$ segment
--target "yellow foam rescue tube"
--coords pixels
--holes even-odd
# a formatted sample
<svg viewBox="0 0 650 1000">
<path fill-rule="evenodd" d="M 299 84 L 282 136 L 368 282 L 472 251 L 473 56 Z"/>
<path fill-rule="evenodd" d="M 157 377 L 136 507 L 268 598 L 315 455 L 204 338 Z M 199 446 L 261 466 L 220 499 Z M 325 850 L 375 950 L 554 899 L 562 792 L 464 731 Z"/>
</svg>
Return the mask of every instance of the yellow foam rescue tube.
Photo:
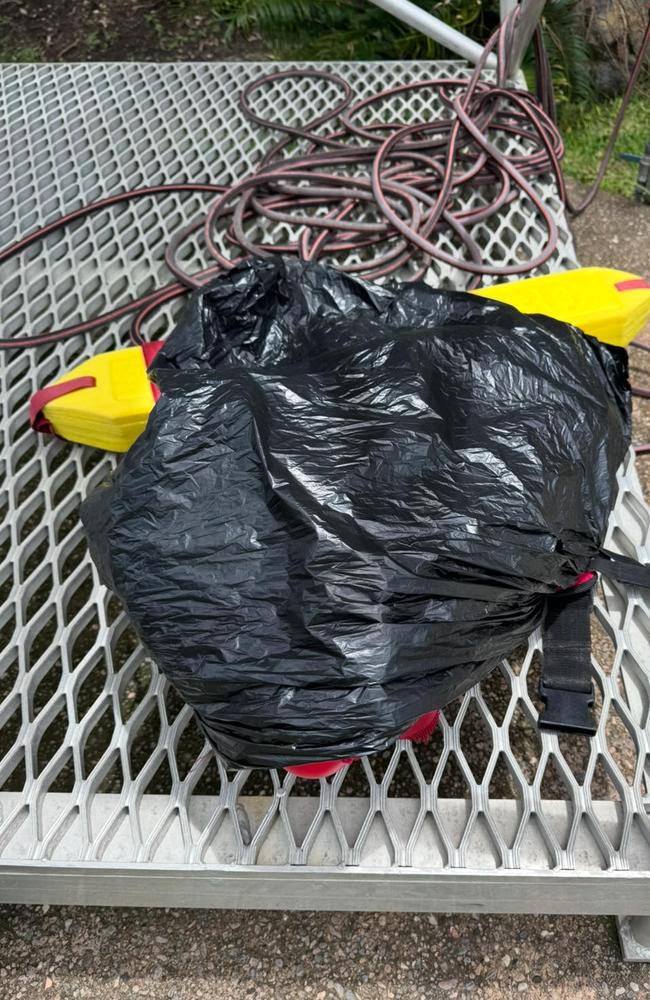
<svg viewBox="0 0 650 1000">
<path fill-rule="evenodd" d="M 96 355 L 80 364 L 50 386 L 37 392 L 30 402 L 30 419 L 35 430 L 53 433 L 64 439 L 110 451 L 122 452 L 127 450 L 143 430 L 158 395 L 158 388 L 148 380 L 147 369 L 162 342 L 152 342 L 144 345 Z M 650 317 L 650 283 L 634 274 L 606 268 L 584 268 L 477 289 L 473 294 L 507 303 L 526 313 L 539 313 L 574 325 L 600 340 L 624 347 L 641 332 Z"/>
<path fill-rule="evenodd" d="M 147 368 L 162 345 L 160 340 L 142 345 L 98 354 L 82 362 L 51 385 L 38 391 L 32 398 L 30 404 L 30 420 L 35 430 L 54 434 L 64 439 L 109 451 L 125 452 L 142 432 L 152 409 L 159 395 L 159 389 L 148 379 Z"/>
<path fill-rule="evenodd" d="M 474 294 L 509 304 L 526 313 L 537 313 L 575 325 L 588 334 L 608 343 L 624 347 L 642 331 L 650 317 L 650 282 L 633 274 L 618 270 L 594 267 L 572 270 L 477 289 Z"/>
</svg>

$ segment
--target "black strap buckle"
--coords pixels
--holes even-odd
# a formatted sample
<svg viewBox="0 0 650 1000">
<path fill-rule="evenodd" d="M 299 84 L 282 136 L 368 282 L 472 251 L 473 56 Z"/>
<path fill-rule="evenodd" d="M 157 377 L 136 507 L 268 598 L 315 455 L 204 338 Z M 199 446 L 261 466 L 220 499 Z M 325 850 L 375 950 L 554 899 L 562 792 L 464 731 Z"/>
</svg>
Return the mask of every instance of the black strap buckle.
<svg viewBox="0 0 650 1000">
<path fill-rule="evenodd" d="M 594 736 L 598 728 L 591 710 L 594 703 L 594 692 L 591 676 L 590 620 L 595 577 L 582 585 L 547 595 L 543 637 L 543 663 L 539 691 L 545 707 L 539 718 L 539 729 Z"/>
<path fill-rule="evenodd" d="M 594 694 L 590 668 L 590 616 L 595 576 L 581 585 L 548 595 L 543 634 L 544 659 L 539 691 L 545 707 L 539 718 L 539 729 L 594 736 L 598 728 L 591 711 L 594 702 Z M 602 573 L 629 585 L 650 588 L 650 566 L 642 565 L 629 557 L 601 549 L 599 555 L 590 562 L 589 570 Z"/>
<path fill-rule="evenodd" d="M 539 717 L 538 724 L 540 730 L 560 732 L 582 735 L 593 737 L 597 731 L 597 726 L 591 711 L 594 702 L 593 689 L 589 692 L 560 689 L 545 686 L 541 679 L 539 687 L 540 698 L 544 701 L 545 706 Z"/>
</svg>

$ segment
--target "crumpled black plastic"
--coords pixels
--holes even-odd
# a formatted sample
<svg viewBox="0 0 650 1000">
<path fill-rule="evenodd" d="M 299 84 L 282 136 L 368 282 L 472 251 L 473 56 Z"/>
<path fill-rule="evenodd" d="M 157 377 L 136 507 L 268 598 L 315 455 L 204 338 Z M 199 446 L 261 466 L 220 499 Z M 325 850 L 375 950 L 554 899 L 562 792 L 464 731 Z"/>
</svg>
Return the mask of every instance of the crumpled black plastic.
<svg viewBox="0 0 650 1000">
<path fill-rule="evenodd" d="M 468 294 L 434 290 L 422 283 L 377 287 L 318 264 L 278 258 L 244 263 L 197 292 L 151 369 L 163 395 L 109 485 L 85 501 L 82 517 L 101 577 L 123 600 L 138 633 L 223 757 L 234 766 L 277 766 L 369 754 L 384 749 L 422 713 L 444 705 L 486 675 L 541 623 L 546 593 L 571 584 L 599 551 L 616 494 L 616 472 L 630 441 L 627 355 L 558 322 Z"/>
</svg>

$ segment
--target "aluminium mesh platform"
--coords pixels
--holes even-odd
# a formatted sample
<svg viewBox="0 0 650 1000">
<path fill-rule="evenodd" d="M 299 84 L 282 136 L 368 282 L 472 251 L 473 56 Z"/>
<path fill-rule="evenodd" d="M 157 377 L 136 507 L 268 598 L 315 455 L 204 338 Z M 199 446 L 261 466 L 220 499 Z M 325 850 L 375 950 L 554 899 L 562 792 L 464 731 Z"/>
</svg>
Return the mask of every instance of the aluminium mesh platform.
<svg viewBox="0 0 650 1000">
<path fill-rule="evenodd" d="M 593 742 L 536 733 L 539 638 L 448 711 L 430 746 L 403 745 L 317 785 L 268 772 L 227 772 L 204 745 L 193 719 L 140 648 L 117 601 L 98 584 L 76 513 L 80 499 L 101 482 L 114 460 L 98 452 L 33 435 L 27 424 L 28 396 L 81 358 L 125 342 L 126 326 L 116 326 L 98 336 L 1 358 L 0 629 L 0 900 L 260 907 L 650 913 L 650 833 L 649 802 L 650 610 L 644 593 L 604 582 L 596 606 L 594 675 L 600 726 Z M 6 66 L 0 75 L 0 142 L 4 171 L 0 191 L 0 245 L 105 192 L 172 179 L 226 181 L 244 172 L 268 145 L 270 136 L 244 121 L 235 103 L 238 90 L 269 65 L 230 64 Z M 0 319 L 5 336 L 26 327 L 34 333 L 118 303 L 164 276 L 161 253 L 172 229 L 201 210 L 203 197 L 171 197 L 118 208 L 55 235 L 0 271 Z M 648 562 L 650 517 L 630 458 L 620 472 L 620 496 L 611 522 L 609 543 Z M 534 215 L 520 204 L 475 232 L 489 260 L 522 260 L 544 240 Z M 460 63 L 336 64 L 359 96 L 410 79 L 467 72 Z M 301 88 L 289 81 L 259 95 L 259 110 L 305 121 L 335 96 L 321 81 Z M 549 268 L 575 267 L 574 250 L 554 185 L 542 177 L 537 185 L 558 221 L 561 241 Z M 441 108 L 407 95 L 390 106 L 403 115 L 441 114 Z M 430 280 L 462 287 L 462 274 L 442 270 Z M 173 316 L 171 308 L 148 335 L 165 334 Z"/>
</svg>

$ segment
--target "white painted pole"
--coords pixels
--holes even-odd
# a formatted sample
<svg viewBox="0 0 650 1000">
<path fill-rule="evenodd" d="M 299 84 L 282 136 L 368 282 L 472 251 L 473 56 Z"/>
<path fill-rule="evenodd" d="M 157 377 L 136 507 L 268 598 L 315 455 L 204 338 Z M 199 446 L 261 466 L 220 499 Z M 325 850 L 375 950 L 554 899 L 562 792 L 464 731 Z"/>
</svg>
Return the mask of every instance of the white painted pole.
<svg viewBox="0 0 650 1000">
<path fill-rule="evenodd" d="M 516 25 L 511 47 L 508 57 L 507 75 L 509 79 L 514 79 L 521 66 L 525 54 L 544 11 L 546 0 L 521 0 L 519 19 Z"/>
<path fill-rule="evenodd" d="M 483 52 L 483 47 L 465 36 L 463 33 L 451 27 L 408 0 L 370 0 L 375 4 L 396 17 L 400 20 L 438 42 L 462 57 L 473 63 L 477 63 Z M 487 66 L 492 67 L 496 65 L 496 57 L 491 53 L 487 60 Z"/>
</svg>

